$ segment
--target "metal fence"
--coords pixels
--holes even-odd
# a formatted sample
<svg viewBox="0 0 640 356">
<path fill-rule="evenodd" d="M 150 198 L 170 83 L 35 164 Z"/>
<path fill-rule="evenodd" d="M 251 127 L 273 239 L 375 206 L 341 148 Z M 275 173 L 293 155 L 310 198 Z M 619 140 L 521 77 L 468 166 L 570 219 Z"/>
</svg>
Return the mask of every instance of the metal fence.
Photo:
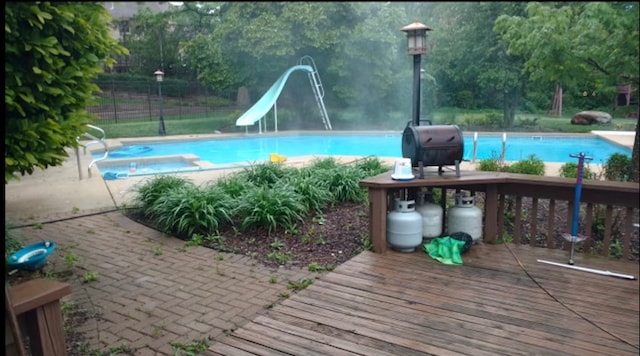
<svg viewBox="0 0 640 356">
<path fill-rule="evenodd" d="M 180 119 L 210 117 L 223 112 L 229 112 L 243 109 L 236 104 L 236 93 L 232 91 L 213 91 L 197 83 L 179 82 L 166 81 L 160 84 L 154 81 L 123 81 L 106 80 L 97 83 L 101 90 L 96 104 L 88 106 L 87 110 L 96 115 L 95 124 L 105 126 L 112 125 L 124 122 L 147 120 L 157 120 L 161 109 L 165 118 Z"/>
</svg>

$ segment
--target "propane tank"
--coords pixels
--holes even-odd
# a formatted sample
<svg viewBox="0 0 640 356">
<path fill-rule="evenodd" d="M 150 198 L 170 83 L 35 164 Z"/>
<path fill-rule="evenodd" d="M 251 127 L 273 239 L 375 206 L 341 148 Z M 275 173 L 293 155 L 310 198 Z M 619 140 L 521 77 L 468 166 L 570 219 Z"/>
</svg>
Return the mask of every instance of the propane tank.
<svg viewBox="0 0 640 356">
<path fill-rule="evenodd" d="M 416 207 L 416 211 L 421 215 L 422 225 L 422 234 L 423 238 L 428 239 L 440 236 L 442 234 L 443 216 L 443 208 L 439 205 L 433 202 L 431 193 L 425 191 L 420 197 L 420 202 Z"/>
<path fill-rule="evenodd" d="M 449 208 L 447 216 L 447 231 L 449 235 L 458 232 L 465 232 L 471 236 L 474 244 L 482 240 L 482 210 L 474 205 L 474 197 L 470 196 L 464 196 L 461 194 L 456 194 L 456 205 L 450 208 Z"/>
<path fill-rule="evenodd" d="M 416 248 L 422 244 L 422 218 L 420 214 L 415 211 L 415 200 L 402 200 L 395 198 L 395 210 L 388 213 L 387 218 L 387 240 L 392 248 L 400 252 L 414 252 Z"/>
</svg>

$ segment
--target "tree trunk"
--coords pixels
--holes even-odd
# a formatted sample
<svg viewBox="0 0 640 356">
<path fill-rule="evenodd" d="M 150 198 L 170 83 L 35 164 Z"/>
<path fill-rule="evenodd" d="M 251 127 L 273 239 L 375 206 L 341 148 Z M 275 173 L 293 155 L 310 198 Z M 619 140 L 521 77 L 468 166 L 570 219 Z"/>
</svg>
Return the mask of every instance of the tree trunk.
<svg viewBox="0 0 640 356">
<path fill-rule="evenodd" d="M 513 89 L 508 92 L 504 91 L 503 108 L 503 128 L 510 128 L 513 126 L 515 119 L 515 114 L 520 98 L 520 93 L 517 89 Z"/>
</svg>

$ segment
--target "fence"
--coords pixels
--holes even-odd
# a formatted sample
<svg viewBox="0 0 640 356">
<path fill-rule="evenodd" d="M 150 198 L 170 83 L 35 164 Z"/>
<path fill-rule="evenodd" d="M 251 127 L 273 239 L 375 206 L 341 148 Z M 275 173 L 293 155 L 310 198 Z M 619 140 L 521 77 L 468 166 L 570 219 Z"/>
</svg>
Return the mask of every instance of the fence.
<svg viewBox="0 0 640 356">
<path fill-rule="evenodd" d="M 163 116 L 172 119 L 201 118 L 243 109 L 236 104 L 235 91 L 214 91 L 199 84 L 180 81 L 166 81 L 160 84 L 154 81 L 128 80 L 104 80 L 96 82 L 102 92 L 98 96 L 96 104 L 88 106 L 86 110 L 96 116 L 95 123 L 99 126 L 107 126 L 125 122 L 145 120 L 156 120 L 160 115 L 160 110 L 162 107 Z"/>
</svg>

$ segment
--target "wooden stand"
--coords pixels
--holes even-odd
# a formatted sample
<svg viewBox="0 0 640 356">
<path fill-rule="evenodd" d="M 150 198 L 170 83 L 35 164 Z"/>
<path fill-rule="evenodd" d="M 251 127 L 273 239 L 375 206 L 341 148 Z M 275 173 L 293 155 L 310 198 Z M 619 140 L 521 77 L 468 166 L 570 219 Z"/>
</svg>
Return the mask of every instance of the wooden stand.
<svg viewBox="0 0 640 356">
<path fill-rule="evenodd" d="M 33 355 L 56 356 L 66 356 L 66 350 L 65 339 L 60 301 L 62 297 L 71 294 L 70 284 L 44 279 L 34 279 L 9 288 L 8 292 L 11 300 L 11 307 L 19 322 L 24 323 L 23 328 L 27 331 L 30 341 L 30 350 Z"/>
</svg>

